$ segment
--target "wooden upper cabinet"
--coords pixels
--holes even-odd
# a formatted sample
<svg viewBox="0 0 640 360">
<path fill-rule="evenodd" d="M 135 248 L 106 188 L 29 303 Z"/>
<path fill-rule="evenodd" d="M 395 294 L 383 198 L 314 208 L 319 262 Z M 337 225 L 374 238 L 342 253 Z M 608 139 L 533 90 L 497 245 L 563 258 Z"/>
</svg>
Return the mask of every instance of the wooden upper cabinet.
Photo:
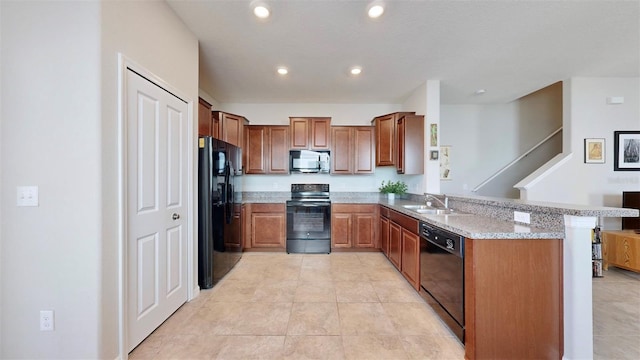
<svg viewBox="0 0 640 360">
<path fill-rule="evenodd" d="M 289 130 L 287 126 L 264 126 L 260 125 L 252 126 L 246 126 L 245 145 L 243 150 L 245 166 L 245 173 L 250 174 L 284 174 L 288 173 L 288 152 Z"/>
<path fill-rule="evenodd" d="M 331 118 L 327 117 L 290 117 L 290 149 L 311 150 L 330 150 L 330 124 Z"/>
<path fill-rule="evenodd" d="M 310 137 L 311 145 L 311 149 L 319 150 L 323 149 L 330 150 L 330 118 L 312 118 L 311 121 L 311 132 Z"/>
<path fill-rule="evenodd" d="M 354 127 L 353 131 L 354 137 L 354 163 L 353 174 L 371 174 L 375 172 L 375 128 L 368 126 L 360 126 L 358 127 Z"/>
<path fill-rule="evenodd" d="M 198 136 L 212 136 L 212 117 L 211 106 L 208 102 L 201 98 L 199 98 L 198 117 Z"/>
<path fill-rule="evenodd" d="M 284 174 L 288 174 L 289 170 L 289 128 L 286 126 L 269 126 L 268 138 L 269 142 L 269 158 L 268 163 L 269 169 L 269 173 L 273 174 L 277 173 Z"/>
<path fill-rule="evenodd" d="M 331 128 L 331 153 L 332 157 L 331 162 L 331 172 L 334 174 L 369 174 L 374 173 L 375 169 L 374 161 L 375 137 L 375 128 L 371 126 L 335 126 Z"/>
<path fill-rule="evenodd" d="M 267 149 L 268 145 L 267 136 L 267 130 L 265 126 L 247 126 L 245 130 L 246 131 L 245 138 L 245 143 L 243 151 L 245 174 L 266 174 L 268 170 L 266 162 L 268 158 Z"/>
<path fill-rule="evenodd" d="M 425 150 L 424 143 L 424 116 L 420 115 L 406 115 L 397 120 L 397 159 L 396 163 L 397 173 L 402 174 L 410 174 L 412 175 L 424 173 L 424 154 Z"/>
<path fill-rule="evenodd" d="M 353 132 L 351 127 L 342 126 L 338 127 L 333 127 L 331 127 L 331 135 L 332 141 L 331 152 L 332 156 L 331 161 L 331 173 L 338 174 L 353 174 L 353 150 L 352 140 Z"/>
<path fill-rule="evenodd" d="M 397 155 L 397 131 L 396 133 L 397 120 L 403 116 L 408 115 L 414 115 L 416 112 L 399 112 L 376 117 L 372 120 L 372 124 L 375 126 L 376 134 L 376 166 L 392 166 L 396 165 Z"/>
<path fill-rule="evenodd" d="M 245 117 L 219 111 L 213 111 L 212 113 L 213 123 L 217 122 L 217 126 L 212 126 L 217 129 L 217 136 L 213 136 L 238 147 L 242 147 L 244 138 L 243 133 L 244 126 L 249 123 Z"/>
<path fill-rule="evenodd" d="M 290 142 L 291 149 L 309 149 L 309 120 L 306 118 L 290 118 L 291 144 Z"/>
</svg>

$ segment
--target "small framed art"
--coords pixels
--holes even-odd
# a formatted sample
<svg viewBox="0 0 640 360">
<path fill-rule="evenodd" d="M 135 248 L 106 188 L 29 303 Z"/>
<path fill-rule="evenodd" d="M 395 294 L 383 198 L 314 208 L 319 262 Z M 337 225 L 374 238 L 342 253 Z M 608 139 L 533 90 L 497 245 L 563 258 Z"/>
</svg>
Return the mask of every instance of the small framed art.
<svg viewBox="0 0 640 360">
<path fill-rule="evenodd" d="M 453 147 L 446 145 L 448 146 L 440 146 L 440 180 L 452 180 L 451 173 L 451 148 Z"/>
<path fill-rule="evenodd" d="M 605 138 L 585 138 L 584 141 L 584 163 L 591 163 L 600 164 L 605 163 Z"/>
<path fill-rule="evenodd" d="M 439 154 L 438 150 L 431 150 L 430 153 L 430 160 L 438 160 L 439 156 Z"/>
<path fill-rule="evenodd" d="M 614 131 L 614 171 L 640 171 L 640 131 Z"/>
</svg>

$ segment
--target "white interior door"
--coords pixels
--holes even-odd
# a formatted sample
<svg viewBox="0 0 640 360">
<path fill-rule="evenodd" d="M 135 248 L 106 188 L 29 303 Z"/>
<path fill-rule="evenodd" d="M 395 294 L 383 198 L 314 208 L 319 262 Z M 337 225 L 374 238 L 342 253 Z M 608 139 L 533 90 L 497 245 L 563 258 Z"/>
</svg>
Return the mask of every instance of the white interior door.
<svg viewBox="0 0 640 360">
<path fill-rule="evenodd" d="M 187 202 L 188 118 L 188 104 L 132 71 L 128 70 L 126 74 L 127 82 L 127 238 L 127 298 L 128 342 L 130 351 L 143 340 L 187 300 Z"/>
</svg>

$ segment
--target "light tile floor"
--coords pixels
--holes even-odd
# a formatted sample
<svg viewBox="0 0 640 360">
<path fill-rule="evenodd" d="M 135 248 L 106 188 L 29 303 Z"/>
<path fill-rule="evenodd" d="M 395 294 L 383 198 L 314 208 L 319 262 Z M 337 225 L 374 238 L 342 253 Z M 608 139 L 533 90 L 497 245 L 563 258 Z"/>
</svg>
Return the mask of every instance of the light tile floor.
<svg viewBox="0 0 640 360">
<path fill-rule="evenodd" d="M 432 310 L 381 253 L 332 253 L 328 255 L 270 253 L 245 253 L 234 269 L 212 289 L 202 291 L 196 299 L 184 305 L 130 354 L 130 359 L 414 359 L 464 359 L 464 348 Z"/>
<path fill-rule="evenodd" d="M 605 360 L 640 359 L 640 274 L 616 268 L 610 267 L 608 271 L 604 271 L 604 278 L 593 278 L 593 322 L 594 344 L 594 360 Z"/>
<path fill-rule="evenodd" d="M 196 299 L 184 305 L 130 354 L 130 359 L 420 359 L 464 359 L 464 347 L 381 253 L 333 253 L 329 255 L 312 255 L 273 253 L 245 253 L 234 269 L 212 289 L 202 291 Z M 603 278 L 593 279 L 594 359 L 640 359 L 640 274 L 610 267 Z"/>
</svg>

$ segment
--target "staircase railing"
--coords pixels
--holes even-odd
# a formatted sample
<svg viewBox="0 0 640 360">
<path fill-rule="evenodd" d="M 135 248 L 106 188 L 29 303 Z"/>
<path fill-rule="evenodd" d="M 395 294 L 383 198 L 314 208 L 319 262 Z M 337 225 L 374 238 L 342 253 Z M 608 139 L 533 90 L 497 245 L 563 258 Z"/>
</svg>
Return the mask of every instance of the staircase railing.
<svg viewBox="0 0 640 360">
<path fill-rule="evenodd" d="M 527 151 L 503 167 L 491 176 L 485 180 L 473 189 L 472 188 L 472 192 L 476 192 L 497 177 L 503 173 L 511 167 L 527 156 L 538 148 L 552 138 L 557 134 L 563 130 L 563 126 L 559 128 L 536 144 Z"/>
</svg>

